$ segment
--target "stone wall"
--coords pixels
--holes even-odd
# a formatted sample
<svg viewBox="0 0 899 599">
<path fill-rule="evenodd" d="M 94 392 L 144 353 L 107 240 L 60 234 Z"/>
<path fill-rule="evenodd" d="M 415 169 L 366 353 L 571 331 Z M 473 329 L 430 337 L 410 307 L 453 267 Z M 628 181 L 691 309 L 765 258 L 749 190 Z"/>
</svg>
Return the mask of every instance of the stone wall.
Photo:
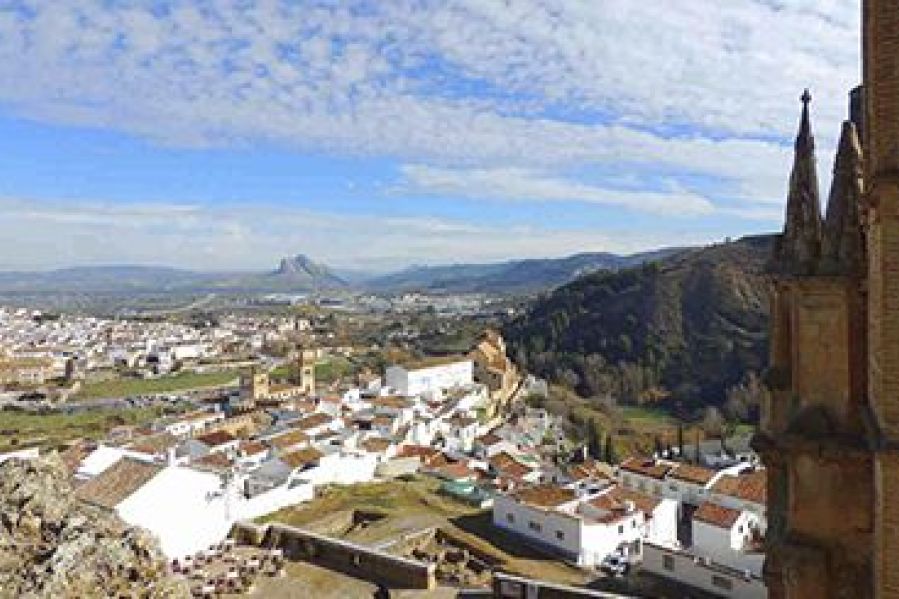
<svg viewBox="0 0 899 599">
<path fill-rule="evenodd" d="M 554 584 L 542 581 L 523 578 L 502 573 L 496 573 L 493 578 L 493 597 L 497 599 L 590 599 L 595 598 L 614 599 L 623 598 L 625 596 L 586 589 Z"/>
<path fill-rule="evenodd" d="M 297 528 L 279 524 L 272 524 L 261 527 L 250 523 L 237 523 L 231 531 L 231 536 L 237 541 L 266 547 L 283 549 L 286 559 L 307 562 L 378 584 L 383 584 L 392 588 L 422 589 L 433 590 L 436 586 L 436 566 L 392 555 L 379 550 L 341 540 L 327 537 Z"/>
</svg>

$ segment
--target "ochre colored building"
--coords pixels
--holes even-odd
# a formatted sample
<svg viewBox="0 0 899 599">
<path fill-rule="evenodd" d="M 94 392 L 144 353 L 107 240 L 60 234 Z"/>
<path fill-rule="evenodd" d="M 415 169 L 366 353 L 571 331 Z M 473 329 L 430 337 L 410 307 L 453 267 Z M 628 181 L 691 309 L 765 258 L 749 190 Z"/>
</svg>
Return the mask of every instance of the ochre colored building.
<svg viewBox="0 0 899 599">
<path fill-rule="evenodd" d="M 843 126 L 824 218 L 821 214 L 808 95 L 804 93 L 784 230 L 777 243 L 772 263 L 771 401 L 763 409 L 761 428 L 754 442 L 769 471 L 766 581 L 772 598 L 847 597 L 899 597 L 899 0 L 864 0 L 863 5 L 864 86 L 851 93 L 850 116 Z"/>
</svg>

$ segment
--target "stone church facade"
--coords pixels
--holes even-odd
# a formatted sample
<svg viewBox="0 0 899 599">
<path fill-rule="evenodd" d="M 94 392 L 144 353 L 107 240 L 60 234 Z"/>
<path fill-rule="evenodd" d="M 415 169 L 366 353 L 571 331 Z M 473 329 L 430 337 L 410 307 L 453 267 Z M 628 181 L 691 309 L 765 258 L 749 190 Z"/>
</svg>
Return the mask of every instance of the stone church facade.
<svg viewBox="0 0 899 599">
<path fill-rule="evenodd" d="M 768 378 L 772 393 L 754 443 L 769 471 L 766 581 L 772 598 L 841 597 L 899 597 L 899 0 L 863 0 L 864 85 L 850 93 L 849 118 L 844 122 L 823 218 L 818 186 L 808 93 L 804 94 L 789 190 L 786 221 L 771 262 L 772 286 L 771 365 Z"/>
</svg>

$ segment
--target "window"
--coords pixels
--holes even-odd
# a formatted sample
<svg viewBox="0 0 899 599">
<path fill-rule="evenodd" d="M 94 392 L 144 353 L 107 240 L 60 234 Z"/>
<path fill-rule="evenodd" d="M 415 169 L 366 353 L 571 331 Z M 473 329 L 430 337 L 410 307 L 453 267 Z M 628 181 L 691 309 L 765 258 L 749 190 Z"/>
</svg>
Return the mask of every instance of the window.
<svg viewBox="0 0 899 599">
<path fill-rule="evenodd" d="M 565 534 L 563 531 L 559 530 L 557 531 L 556 532 L 556 538 L 559 540 L 564 540 L 565 538 Z"/>
<path fill-rule="evenodd" d="M 624 527 L 623 525 L 619 525 L 618 528 L 618 534 L 620 535 L 624 533 Z"/>
<path fill-rule="evenodd" d="M 533 521 L 530 521 L 528 526 L 530 530 L 532 530 L 536 532 L 540 532 L 542 530 L 542 526 L 538 523 Z"/>
<path fill-rule="evenodd" d="M 669 483 L 669 488 L 672 492 L 676 492 L 678 491 L 678 487 L 675 483 L 671 483 L 670 485 Z"/>
<path fill-rule="evenodd" d="M 515 518 L 513 512 L 512 514 L 511 512 L 506 514 L 506 518 L 509 523 L 513 523 L 515 522 Z"/>
<path fill-rule="evenodd" d="M 663 555 L 663 567 L 665 570 L 672 571 L 675 569 L 675 560 L 673 556 L 669 555 Z"/>
<path fill-rule="evenodd" d="M 636 528 L 637 527 L 637 523 L 636 520 L 631 520 L 632 528 Z"/>
<path fill-rule="evenodd" d="M 726 590 L 732 590 L 733 584 L 731 580 L 722 576 L 714 575 L 712 577 L 712 583 L 715 587 Z"/>
<path fill-rule="evenodd" d="M 738 533 L 741 534 L 744 532 L 743 527 L 741 524 L 738 528 Z"/>
</svg>

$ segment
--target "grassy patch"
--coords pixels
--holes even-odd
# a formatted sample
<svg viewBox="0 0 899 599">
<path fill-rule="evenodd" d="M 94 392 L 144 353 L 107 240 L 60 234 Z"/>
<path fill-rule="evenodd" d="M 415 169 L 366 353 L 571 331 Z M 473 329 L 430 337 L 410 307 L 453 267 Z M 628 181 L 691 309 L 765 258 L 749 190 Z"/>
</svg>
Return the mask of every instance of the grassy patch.
<svg viewBox="0 0 899 599">
<path fill-rule="evenodd" d="M 348 359 L 341 357 L 333 357 L 324 361 L 317 363 L 315 367 L 315 376 L 317 382 L 326 383 L 330 383 L 351 375 L 354 371 L 353 364 Z"/>
<path fill-rule="evenodd" d="M 656 408 L 641 406 L 623 406 L 619 408 L 622 417 L 636 427 L 644 428 L 654 426 L 660 426 L 664 427 L 677 426 L 678 420 L 663 410 Z"/>
<path fill-rule="evenodd" d="M 122 425 L 138 425 L 145 424 L 162 415 L 163 409 L 155 408 L 120 410 L 95 410 L 72 414 L 55 413 L 43 414 L 35 414 L 13 411 L 0 411 L 0 452 L 27 446 L 55 447 L 71 439 L 80 437 L 96 439 L 104 437 L 111 428 Z"/>
<path fill-rule="evenodd" d="M 185 372 L 153 379 L 121 378 L 84 384 L 74 399 L 87 399 L 111 397 L 122 397 L 184 391 L 201 387 L 225 385 L 234 382 L 239 376 L 237 371 L 222 371 L 206 373 Z"/>
<path fill-rule="evenodd" d="M 323 518 L 342 511 L 361 510 L 370 510 L 390 515 L 409 516 L 424 513 L 435 513 L 445 516 L 453 516 L 472 512 L 474 509 L 449 497 L 438 494 L 440 481 L 429 477 L 416 477 L 406 482 L 400 481 L 360 484 L 348 486 L 332 486 L 325 489 L 322 495 L 311 502 L 288 508 L 267 516 L 261 520 L 267 522 L 277 522 L 302 527 L 319 521 Z"/>
<path fill-rule="evenodd" d="M 262 522 L 279 522 L 364 544 L 373 544 L 396 539 L 402 535 L 431 527 L 439 527 L 454 538 L 461 540 L 501 563 L 504 570 L 566 584 L 582 584 L 587 581 L 584 573 L 532 548 L 521 540 L 492 525 L 490 510 L 481 510 L 439 493 L 440 481 L 432 477 L 417 476 L 406 482 L 398 480 L 390 482 L 328 487 L 321 496 L 311 502 L 285 509 L 261 519 Z M 331 527 L 328 521 L 352 511 L 375 512 L 383 517 L 364 528 Z"/>
<path fill-rule="evenodd" d="M 331 357 L 323 360 L 315 364 L 315 373 L 316 381 L 320 383 L 330 383 L 351 375 L 355 372 L 355 367 L 351 361 L 343 357 Z M 293 374 L 291 364 L 283 364 L 274 368 L 269 372 L 269 376 L 274 379 L 285 379 L 289 377 Z"/>
</svg>

